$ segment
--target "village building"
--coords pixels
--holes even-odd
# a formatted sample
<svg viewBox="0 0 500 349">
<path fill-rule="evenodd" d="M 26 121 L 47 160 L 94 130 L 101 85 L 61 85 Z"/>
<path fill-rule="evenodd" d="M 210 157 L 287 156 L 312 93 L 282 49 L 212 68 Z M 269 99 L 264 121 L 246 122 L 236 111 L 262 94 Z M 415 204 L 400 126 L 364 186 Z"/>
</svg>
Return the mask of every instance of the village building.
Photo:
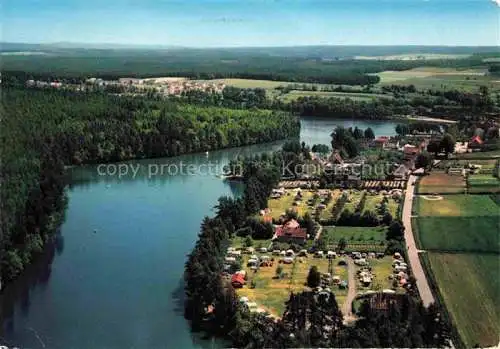
<svg viewBox="0 0 500 349">
<path fill-rule="evenodd" d="M 374 146 L 377 148 L 382 149 L 386 149 L 387 145 L 389 142 L 389 137 L 385 136 L 380 136 L 374 140 Z"/>
<path fill-rule="evenodd" d="M 294 243 L 299 244 L 303 244 L 306 242 L 307 234 L 306 230 L 304 228 L 300 228 L 299 224 L 296 220 L 292 219 L 281 226 L 277 226 L 276 228 L 274 240 L 281 242 Z"/>
</svg>

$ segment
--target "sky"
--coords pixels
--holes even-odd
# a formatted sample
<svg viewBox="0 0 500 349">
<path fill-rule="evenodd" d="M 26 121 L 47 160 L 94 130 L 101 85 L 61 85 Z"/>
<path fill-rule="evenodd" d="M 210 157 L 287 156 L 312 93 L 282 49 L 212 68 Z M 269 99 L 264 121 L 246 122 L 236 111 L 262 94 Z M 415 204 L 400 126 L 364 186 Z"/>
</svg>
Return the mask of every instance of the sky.
<svg viewBox="0 0 500 349">
<path fill-rule="evenodd" d="M 0 41 L 7 42 L 40 43 L 66 42 L 188 46 L 195 47 L 275 46 L 314 45 L 437 45 L 460 46 L 500 46 L 500 0 L 166 0 L 1 0 L 0 5 Z"/>
</svg>

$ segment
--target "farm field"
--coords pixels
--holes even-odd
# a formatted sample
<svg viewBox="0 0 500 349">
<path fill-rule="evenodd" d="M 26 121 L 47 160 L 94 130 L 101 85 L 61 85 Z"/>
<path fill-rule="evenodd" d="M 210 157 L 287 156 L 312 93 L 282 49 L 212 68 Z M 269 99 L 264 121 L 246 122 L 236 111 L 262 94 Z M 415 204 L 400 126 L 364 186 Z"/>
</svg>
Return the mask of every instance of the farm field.
<svg viewBox="0 0 500 349">
<path fill-rule="evenodd" d="M 432 172 L 431 174 L 423 177 L 419 180 L 417 188 L 417 194 L 426 194 L 441 193 L 445 194 L 452 193 L 464 193 L 466 187 L 466 183 L 463 177 L 458 175 L 450 175 L 446 173 L 442 172 Z"/>
<path fill-rule="evenodd" d="M 395 55 L 373 56 L 355 56 L 354 59 L 359 60 L 415 60 L 438 59 L 460 59 L 470 57 L 470 54 L 447 54 L 425 53 L 419 53 L 415 54 L 401 54 Z"/>
<path fill-rule="evenodd" d="M 500 287 L 498 273 L 500 266 L 500 260 L 498 254 L 478 254 L 442 253 L 428 252 L 428 258 L 440 292 L 444 299 L 445 304 L 461 337 L 468 348 L 478 345 L 484 348 L 498 345 L 500 331 Z"/>
<path fill-rule="evenodd" d="M 415 206 L 418 217 L 413 219 L 417 241 L 421 248 L 428 250 L 445 251 L 500 252 L 500 239 L 498 232 L 500 225 L 500 217 L 498 206 L 490 196 L 484 195 L 447 195 L 438 200 L 428 200 L 421 196 L 416 197 Z"/>
<path fill-rule="evenodd" d="M 329 98 L 327 97 L 344 98 L 349 98 L 354 100 L 363 101 L 369 101 L 378 98 L 393 98 L 393 96 L 388 94 L 361 93 L 343 92 L 314 91 L 309 91 L 293 90 L 288 93 L 281 96 L 280 98 L 285 102 L 289 102 L 297 99 L 300 97 L 316 97 L 314 96 Z"/>
<path fill-rule="evenodd" d="M 292 264 L 279 264 L 275 262 L 272 267 L 261 267 L 255 273 L 245 266 L 249 257 L 246 254 L 243 258 L 243 269 L 246 270 L 248 278 L 246 284 L 243 288 L 237 289 L 238 296 L 243 296 L 248 297 L 251 302 L 255 302 L 275 316 L 281 317 L 285 308 L 285 303 L 289 298 L 291 292 L 300 292 L 307 288 L 305 284 L 309 270 L 313 265 L 317 266 L 319 271 L 323 273 L 328 272 L 328 259 L 314 259 L 310 254 L 307 258 L 303 258 L 303 263 L 296 261 Z M 336 260 L 333 260 L 334 275 L 338 276 L 343 280 L 347 280 L 347 269 L 343 266 L 338 266 Z M 347 294 L 347 290 L 340 290 L 337 286 L 332 286 L 331 288 L 339 305 L 343 303 Z M 275 278 L 277 265 L 282 265 L 283 271 L 287 276 L 281 279 Z M 252 281 L 255 283 L 255 288 L 250 288 Z"/>
<path fill-rule="evenodd" d="M 441 68 L 423 67 L 402 71 L 385 71 L 377 74 L 381 79 L 380 85 L 400 84 L 405 85 L 413 84 L 418 89 L 457 89 L 465 91 L 477 91 L 480 85 L 484 85 L 488 87 L 493 91 L 500 91 L 500 80 L 485 75 L 485 69 L 473 69 L 461 70 L 450 68 Z"/>
<path fill-rule="evenodd" d="M 500 226 L 499 216 L 484 216 L 482 217 L 419 217 L 413 219 L 417 243 L 421 249 L 432 251 L 454 251 L 483 252 L 500 253 L 500 239 L 498 233 Z"/>
<path fill-rule="evenodd" d="M 499 216 L 498 208 L 491 198 L 486 195 L 447 195 L 438 200 L 429 200 L 421 196 L 416 196 L 415 201 L 418 217 L 432 216 L 443 217 L 447 216 L 460 217 Z"/>
<path fill-rule="evenodd" d="M 479 193 L 492 192 L 490 193 L 500 192 L 500 180 L 492 175 L 482 174 L 475 174 L 469 176 L 467 182 L 468 186 L 468 190 L 471 194 L 475 192 Z"/>
</svg>

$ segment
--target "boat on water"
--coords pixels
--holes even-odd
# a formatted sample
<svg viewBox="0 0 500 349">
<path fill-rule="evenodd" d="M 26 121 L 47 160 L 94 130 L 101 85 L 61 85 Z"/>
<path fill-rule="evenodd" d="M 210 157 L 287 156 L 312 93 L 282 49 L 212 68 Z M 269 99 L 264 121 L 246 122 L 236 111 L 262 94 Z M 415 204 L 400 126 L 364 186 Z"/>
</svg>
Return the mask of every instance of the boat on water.
<svg viewBox="0 0 500 349">
<path fill-rule="evenodd" d="M 207 152 L 206 150 L 205 155 L 208 156 L 209 154 L 208 150 Z"/>
</svg>

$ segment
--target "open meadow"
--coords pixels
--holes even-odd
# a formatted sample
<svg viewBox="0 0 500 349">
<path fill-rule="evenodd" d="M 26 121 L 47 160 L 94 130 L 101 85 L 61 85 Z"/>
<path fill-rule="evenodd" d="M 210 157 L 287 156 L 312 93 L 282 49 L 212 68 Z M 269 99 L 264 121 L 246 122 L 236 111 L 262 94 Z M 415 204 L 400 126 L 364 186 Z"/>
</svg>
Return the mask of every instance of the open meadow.
<svg viewBox="0 0 500 349">
<path fill-rule="evenodd" d="M 500 268 L 500 260 L 498 254 L 479 254 L 441 253 L 429 252 L 428 257 L 437 285 L 452 319 L 458 330 L 460 336 L 468 348 L 478 345 L 484 348 L 498 345 L 500 331 L 500 287 L 498 275 Z"/>
<path fill-rule="evenodd" d="M 321 236 L 322 240 L 325 241 L 326 246 L 331 249 L 336 249 L 340 240 L 345 239 L 347 243 L 345 251 L 350 252 L 354 251 L 363 252 L 383 252 L 385 249 L 386 227 L 360 227 L 330 226 L 324 226 Z"/>
<path fill-rule="evenodd" d="M 481 252 L 500 253 L 500 238 L 498 234 L 500 226 L 500 216 L 497 204 L 488 195 L 446 195 L 437 200 L 429 200 L 422 196 L 416 197 L 415 206 L 418 217 L 413 219 L 417 242 L 421 249 L 437 251 L 458 251 Z"/>
</svg>

